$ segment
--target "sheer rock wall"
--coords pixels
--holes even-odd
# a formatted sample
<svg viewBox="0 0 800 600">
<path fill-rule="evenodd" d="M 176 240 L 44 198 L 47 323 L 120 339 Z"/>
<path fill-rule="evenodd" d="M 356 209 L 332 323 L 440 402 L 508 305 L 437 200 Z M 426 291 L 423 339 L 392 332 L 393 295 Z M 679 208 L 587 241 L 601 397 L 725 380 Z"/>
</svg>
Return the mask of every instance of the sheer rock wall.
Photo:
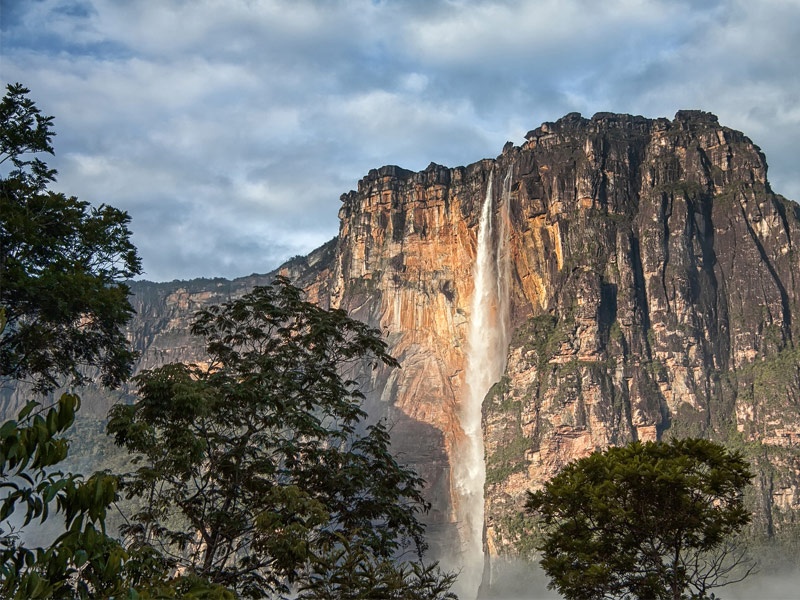
<svg viewBox="0 0 800 600">
<path fill-rule="evenodd" d="M 469 314 L 478 217 L 491 170 L 498 182 L 512 169 L 511 198 L 496 200 L 499 219 L 508 214 L 510 236 L 512 331 L 506 376 L 488 395 L 484 407 L 487 474 L 486 495 L 486 544 L 491 555 L 529 552 L 531 525 L 520 513 L 526 490 L 540 486 L 569 461 L 609 445 L 671 436 L 708 435 L 747 452 L 760 474 L 751 501 L 756 512 L 754 532 L 792 537 L 800 504 L 800 353 L 797 349 L 800 287 L 800 207 L 770 191 L 764 155 L 743 134 L 721 126 L 712 114 L 683 110 L 672 121 L 601 113 L 587 120 L 574 113 L 530 132 L 521 148 L 508 144 L 500 157 L 453 170 L 433 164 L 419 174 L 388 166 L 372 172 L 360 182 L 358 191 L 345 195 L 329 301 L 383 330 L 404 368 L 374 383 L 374 400 L 399 422 L 398 444 L 431 481 L 435 526 L 444 527 L 453 516 L 447 460 L 418 459 L 420 439 L 432 440 L 424 431 L 442 436 L 431 444 L 449 457 L 459 438 L 458 405 L 464 395 L 465 337 Z"/>
<path fill-rule="evenodd" d="M 521 513 L 526 490 L 538 487 L 568 462 L 609 445 L 671 436 L 706 435 L 746 451 L 759 475 L 752 496 L 755 535 L 791 538 L 800 517 L 800 244 L 800 207 L 770 190 L 764 155 L 744 134 L 720 126 L 712 114 L 682 110 L 672 121 L 601 113 L 588 120 L 574 113 L 529 132 L 522 147 L 508 143 L 499 157 L 452 169 L 433 164 L 419 174 L 392 166 L 371 171 L 352 192 L 342 196 L 340 235 L 307 257 L 297 257 L 279 269 L 308 289 L 309 297 L 326 307 L 338 307 L 382 330 L 402 368 L 360 373 L 372 415 L 392 421 L 395 448 L 426 477 L 432 510 L 427 519 L 435 553 L 457 555 L 459 538 L 450 473 L 453 451 L 462 435 L 457 411 L 464 394 L 465 344 L 470 309 L 478 218 L 491 171 L 497 183 L 512 169 L 510 198 L 501 198 L 501 185 L 494 185 L 498 218 L 507 218 L 511 259 L 511 327 L 506 375 L 489 393 L 483 407 L 486 454 L 486 546 L 490 557 L 528 554 L 533 526 Z M 202 360 L 201 350 L 187 333 L 193 312 L 204 305 L 224 301 L 270 279 L 273 274 L 236 279 L 134 284 L 136 316 L 129 337 L 141 353 L 140 369 L 175 360 Z M 89 405 L 102 415 L 110 400 L 104 396 Z M 18 402 L 6 393 L 6 414 Z"/>
</svg>

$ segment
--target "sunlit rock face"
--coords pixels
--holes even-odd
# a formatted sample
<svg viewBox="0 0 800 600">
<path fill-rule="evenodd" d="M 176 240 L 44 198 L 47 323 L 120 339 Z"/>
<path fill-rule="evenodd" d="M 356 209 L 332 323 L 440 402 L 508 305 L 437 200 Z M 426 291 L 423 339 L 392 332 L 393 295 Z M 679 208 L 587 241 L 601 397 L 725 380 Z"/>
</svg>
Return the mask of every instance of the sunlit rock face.
<svg viewBox="0 0 800 600">
<path fill-rule="evenodd" d="M 393 422 L 393 443 L 402 461 L 415 465 L 426 480 L 432 511 L 425 517 L 434 554 L 461 565 L 465 530 L 455 477 L 466 436 L 459 415 L 467 396 L 468 338 L 473 312 L 479 223 L 491 178 L 494 222 L 505 226 L 504 239 L 494 233 L 492 252 L 505 243 L 509 269 L 494 269 L 495 282 L 507 297 L 505 373 L 482 402 L 482 423 L 485 452 L 484 545 L 488 559 L 484 583 L 492 577 L 491 558 L 529 553 L 531 524 L 520 514 L 527 490 L 538 488 L 569 461 L 610 445 L 673 436 L 706 435 L 746 451 L 758 473 L 752 501 L 755 534 L 790 538 L 800 516 L 800 245 L 800 208 L 770 190 L 764 155 L 742 134 L 721 126 L 712 114 L 684 110 L 671 121 L 601 113 L 587 120 L 574 113 L 529 132 L 522 147 L 508 144 L 498 158 L 452 169 L 432 164 L 419 174 L 392 166 L 371 171 L 341 202 L 339 236 L 308 256 L 294 259 L 281 268 L 323 306 L 346 309 L 351 315 L 381 329 L 401 369 L 365 371 L 360 374 L 371 414 Z M 135 285 L 137 317 L 129 331 L 144 368 L 172 360 L 203 360 L 187 329 L 194 310 L 238 295 L 272 276 L 253 276 L 229 282 L 218 280 Z"/>
<path fill-rule="evenodd" d="M 753 501 L 757 509 L 755 529 L 777 532 L 795 519 L 798 505 L 798 437 L 800 433 L 800 354 L 794 349 L 798 334 L 800 209 L 768 188 L 764 155 L 745 136 L 722 126 L 708 113 L 684 111 L 672 121 L 601 113 L 587 120 L 574 113 L 530 132 L 523 147 L 508 145 L 501 156 L 463 168 L 447 169 L 433 165 L 419 174 L 388 166 L 362 179 L 358 191 L 345 195 L 330 302 L 381 328 L 404 367 L 384 381 L 377 379 L 375 395 L 399 421 L 397 443 L 431 481 L 434 531 L 443 530 L 459 511 L 450 472 L 462 431 L 457 416 L 465 397 L 466 337 L 471 316 L 479 215 L 492 172 L 496 182 L 512 172 L 507 206 L 497 201 L 495 211 L 508 210 L 510 270 L 507 278 L 512 330 L 505 376 L 483 403 L 486 460 L 486 546 L 490 555 L 527 553 L 529 524 L 519 516 L 525 491 L 539 486 L 568 462 L 607 445 L 672 436 L 708 435 L 748 450 L 762 467 Z M 418 459 L 420 434 L 426 437 L 443 455 Z"/>
<path fill-rule="evenodd" d="M 352 315 L 380 328 L 402 368 L 386 373 L 376 372 L 368 388 L 372 414 L 386 415 L 393 424 L 394 448 L 426 478 L 432 509 L 427 518 L 434 553 L 453 566 L 461 566 L 463 545 L 470 538 L 469 525 L 457 516 L 465 516 L 467 498 L 459 492 L 456 475 L 465 465 L 457 460 L 470 445 L 459 417 L 469 394 L 467 379 L 468 336 L 474 284 L 479 220 L 494 162 L 485 160 L 470 167 L 450 170 L 434 164 L 419 174 L 388 166 L 372 172 L 359 182 L 358 191 L 343 195 L 336 267 L 330 290 L 331 306 L 344 308 Z"/>
</svg>

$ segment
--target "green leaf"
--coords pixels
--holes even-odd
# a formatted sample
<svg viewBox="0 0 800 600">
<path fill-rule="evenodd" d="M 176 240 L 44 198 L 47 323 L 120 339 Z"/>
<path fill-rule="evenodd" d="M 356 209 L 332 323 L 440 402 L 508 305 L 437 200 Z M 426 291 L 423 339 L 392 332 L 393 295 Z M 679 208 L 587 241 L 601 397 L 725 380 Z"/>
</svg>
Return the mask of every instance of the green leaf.
<svg viewBox="0 0 800 600">
<path fill-rule="evenodd" d="M 88 555 L 86 551 L 82 549 L 76 551 L 74 556 L 75 566 L 79 568 L 86 564 L 88 559 Z"/>
<path fill-rule="evenodd" d="M 12 420 L 10 421 L 6 421 L 0 428 L 0 439 L 4 440 L 16 434 L 17 429 L 17 422 Z"/>
<path fill-rule="evenodd" d="M 20 411 L 18 414 L 18 421 L 22 421 L 28 417 L 36 407 L 40 406 L 40 403 L 35 401 L 29 401 Z"/>
</svg>

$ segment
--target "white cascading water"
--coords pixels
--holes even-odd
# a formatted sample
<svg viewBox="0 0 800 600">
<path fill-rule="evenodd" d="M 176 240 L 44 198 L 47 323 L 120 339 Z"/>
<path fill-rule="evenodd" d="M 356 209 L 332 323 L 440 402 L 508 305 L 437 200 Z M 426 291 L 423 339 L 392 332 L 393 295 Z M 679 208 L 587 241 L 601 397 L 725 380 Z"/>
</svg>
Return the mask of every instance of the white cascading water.
<svg viewBox="0 0 800 600">
<path fill-rule="evenodd" d="M 453 465 L 455 486 L 458 502 L 457 516 L 460 524 L 463 548 L 461 572 L 455 590 L 464 600 L 477 597 L 484 570 L 483 538 L 485 469 L 483 436 L 481 419 L 483 400 L 492 385 L 500 379 L 504 371 L 507 348 L 508 312 L 508 286 L 510 266 L 507 237 L 507 205 L 510 192 L 511 169 L 504 179 L 499 228 L 495 237 L 493 223 L 493 173 L 490 176 L 479 222 L 476 262 L 474 269 L 474 287 L 467 341 L 466 388 L 459 415 L 460 423 L 466 437 L 458 450 L 457 462 Z"/>
</svg>

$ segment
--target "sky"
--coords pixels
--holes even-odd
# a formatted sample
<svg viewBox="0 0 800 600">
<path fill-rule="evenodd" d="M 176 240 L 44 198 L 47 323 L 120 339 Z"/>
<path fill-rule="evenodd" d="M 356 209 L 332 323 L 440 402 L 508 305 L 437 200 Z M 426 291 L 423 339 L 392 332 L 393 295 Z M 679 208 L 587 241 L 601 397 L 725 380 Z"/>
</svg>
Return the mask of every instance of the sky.
<svg viewBox="0 0 800 600">
<path fill-rule="evenodd" d="M 800 0 L 125 0 L 0 0 L 0 73 L 3 83 L 22 82 L 43 113 L 55 116 L 55 156 L 47 160 L 60 174 L 53 188 L 96 204 L 105 203 L 127 211 L 147 279 L 158 281 L 199 277 L 232 277 L 268 272 L 293 255 L 304 254 L 337 235 L 340 195 L 352 189 L 369 170 L 389 163 L 420 171 L 432 162 L 452 167 L 499 155 L 506 140 L 521 144 L 527 131 L 575 110 L 588 117 L 601 111 L 672 117 L 678 109 L 703 109 L 717 114 L 722 124 L 745 132 L 767 154 L 772 189 L 798 201 L 800 193 Z"/>
</svg>

